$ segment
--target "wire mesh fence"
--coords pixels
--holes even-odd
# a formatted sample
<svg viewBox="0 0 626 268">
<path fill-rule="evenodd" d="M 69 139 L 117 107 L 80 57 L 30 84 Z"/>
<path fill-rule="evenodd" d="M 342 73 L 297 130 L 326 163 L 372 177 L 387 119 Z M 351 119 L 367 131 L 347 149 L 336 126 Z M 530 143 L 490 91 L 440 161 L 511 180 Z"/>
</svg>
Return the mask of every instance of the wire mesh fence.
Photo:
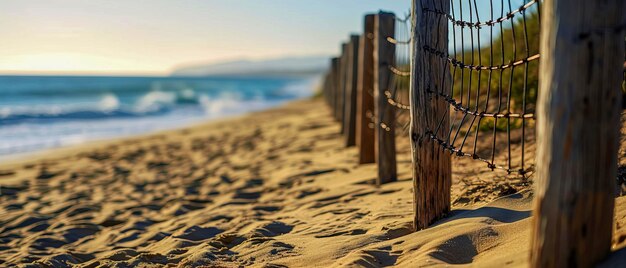
<svg viewBox="0 0 626 268">
<path fill-rule="evenodd" d="M 535 104 L 538 84 L 539 34 L 539 2 L 534 0 L 522 2 L 516 8 L 513 0 L 489 1 L 488 7 L 483 3 L 479 6 L 476 0 L 450 0 L 449 12 L 441 8 L 423 10 L 421 15 L 437 21 L 437 28 L 424 30 L 440 32 L 439 27 L 448 27 L 450 34 L 449 52 L 435 49 L 442 40 L 429 40 L 422 48 L 425 57 L 443 62 L 444 70 L 439 71 L 442 75 L 442 86 L 447 78 L 451 83 L 450 87 L 436 88 L 430 84 L 421 90 L 426 90 L 432 102 L 446 102 L 450 107 L 434 125 L 427 126 L 430 137 L 442 147 L 458 156 L 471 158 L 485 162 L 490 169 L 501 169 L 511 173 L 526 174 L 534 168 L 532 157 L 528 157 L 528 141 L 534 139 Z M 442 127 L 444 117 L 450 118 L 450 126 L 446 128 Z"/>
<path fill-rule="evenodd" d="M 394 35 L 384 36 L 385 41 L 394 46 L 394 56 L 392 61 L 384 67 L 389 70 L 387 79 L 388 83 L 383 92 L 389 108 L 394 109 L 394 120 L 389 122 L 381 121 L 377 122 L 377 117 L 373 111 L 369 111 L 368 116 L 371 120 L 370 128 L 380 127 L 383 131 L 400 130 L 402 131 L 395 131 L 395 135 L 406 135 L 409 123 L 409 114 L 406 112 L 411 108 L 408 104 L 409 99 L 410 79 L 410 59 L 411 25 L 411 20 L 410 11 L 402 17 L 394 16 Z M 367 92 L 373 96 L 373 92 Z"/>
<path fill-rule="evenodd" d="M 374 109 L 366 109 L 366 117 L 370 119 L 369 127 L 390 131 L 394 128 L 396 135 L 406 135 L 410 124 L 411 53 L 417 53 L 431 61 L 441 61 L 444 70 L 427 70 L 441 75 L 440 87 L 431 84 L 415 89 L 425 91 L 432 105 L 443 102 L 450 108 L 425 128 L 429 137 L 444 149 L 459 157 L 465 157 L 484 162 L 487 168 L 525 175 L 534 170 L 534 149 L 536 115 L 535 110 L 538 91 L 539 61 L 539 46 L 541 1 L 535 0 L 446 0 L 433 2 L 428 8 L 396 16 L 393 34 L 384 38 L 394 46 L 394 60 L 386 66 L 389 70 L 388 85 L 383 95 L 394 112 L 394 119 L 387 122 L 378 120 Z M 411 51 L 413 35 L 415 31 L 415 17 L 423 17 L 436 22 L 435 27 L 420 30 L 435 33 L 447 27 L 447 39 L 434 38 L 426 42 L 416 51 Z M 620 31 L 624 29 L 624 25 L 616 25 L 610 31 Z M 371 86 L 366 93 L 369 97 L 375 96 Z M 448 49 L 437 49 L 443 42 Z M 363 37 L 372 40 L 374 35 L 370 34 Z M 425 35 L 435 37 L 439 35 L 427 33 Z M 445 118 L 449 123 L 443 124 Z"/>
<path fill-rule="evenodd" d="M 411 29 L 411 22 L 410 11 L 402 17 L 395 16 L 395 31 L 393 36 L 386 37 L 387 42 L 395 45 L 395 50 L 394 59 L 392 63 L 388 65 L 389 71 L 389 84 L 384 93 L 387 100 L 391 107 L 396 110 L 395 122 L 385 125 L 391 125 L 397 129 L 396 135 L 406 136 L 410 123 L 410 116 L 408 112 L 410 108 L 409 104 L 410 74 L 410 61 Z"/>
<path fill-rule="evenodd" d="M 536 104 L 538 92 L 539 60 L 539 46 L 541 2 L 536 0 L 452 0 L 448 1 L 432 1 L 430 7 L 400 15 L 396 15 L 392 34 L 382 37 L 393 46 L 393 60 L 385 65 L 388 84 L 382 93 L 388 105 L 379 108 L 393 110 L 393 120 L 381 120 L 374 108 L 365 109 L 366 125 L 371 129 L 381 129 L 400 137 L 408 135 L 410 126 L 411 94 L 412 79 L 423 79 L 411 76 L 412 53 L 431 62 L 440 61 L 425 71 L 440 75 L 441 81 L 426 81 L 431 83 L 414 90 L 424 90 L 431 106 L 444 105 L 450 107 L 431 121 L 422 130 L 441 148 L 457 156 L 484 162 L 487 169 L 504 171 L 510 174 L 518 174 L 526 178 L 532 175 L 535 169 L 535 138 Z M 426 36 L 441 37 L 435 33 L 447 28 L 447 38 L 433 38 L 424 42 L 423 46 L 412 51 L 416 17 L 424 17 L 428 20 L 436 22 L 433 27 L 422 29 Z M 371 86 L 365 93 L 371 98 L 376 94 Z M 375 37 L 371 33 L 363 36 L 371 43 Z M 423 107 L 413 107 L 419 113 Z M 437 71 L 434 66 L 444 66 Z M 611 30 L 624 28 L 619 25 Z"/>
<path fill-rule="evenodd" d="M 395 149 L 395 136 L 406 137 L 410 140 L 411 166 L 413 180 L 414 228 L 418 230 L 427 227 L 450 212 L 450 192 L 452 177 L 451 154 L 465 159 L 457 163 L 485 164 L 485 172 L 508 179 L 515 177 L 528 181 L 537 168 L 537 196 L 541 196 L 534 210 L 540 219 L 555 222 L 583 222 L 590 218 L 586 210 L 580 210 L 578 203 L 593 204 L 594 209 L 606 214 L 602 221 L 610 222 L 614 187 L 608 182 L 618 176 L 618 183 L 625 184 L 623 166 L 617 174 L 615 162 L 623 163 L 624 148 L 620 152 L 620 159 L 615 159 L 617 104 L 614 88 L 622 77 L 622 102 L 626 97 L 626 71 L 621 75 L 614 71 L 626 45 L 624 17 L 622 12 L 624 3 L 619 1 L 608 2 L 578 1 L 576 6 L 563 1 L 513 0 L 414 0 L 410 15 L 396 16 L 382 11 L 376 15 L 376 27 L 365 36 L 379 48 L 373 50 L 374 65 L 373 85 L 366 95 L 375 99 L 363 117 L 376 134 L 367 145 L 376 148 L 375 156 L 379 171 L 377 185 L 396 181 L 396 154 L 408 151 Z M 536 241 L 561 239 L 543 225 L 536 225 Z M 577 211 L 567 215 L 548 213 L 543 209 Z M 600 235 L 610 234 L 610 227 L 595 230 Z M 543 82 L 538 104 L 539 81 L 541 75 Z M 577 232 L 579 225 L 566 227 Z M 540 34 L 546 40 L 541 45 L 540 55 Z M 564 47 L 578 52 L 571 55 Z M 591 259 L 580 257 L 582 261 L 596 262 Z M 541 134 L 542 139 L 537 139 L 536 128 Z M 603 254 L 607 252 L 605 248 L 596 250 Z M 574 14 L 587 18 L 583 22 Z M 543 256 L 552 257 L 548 249 Z M 598 18 L 597 14 L 604 14 L 607 18 Z M 540 59 L 543 71 L 539 72 Z M 541 107 L 539 117 L 536 107 Z M 570 202 L 572 195 L 577 202 Z"/>
</svg>

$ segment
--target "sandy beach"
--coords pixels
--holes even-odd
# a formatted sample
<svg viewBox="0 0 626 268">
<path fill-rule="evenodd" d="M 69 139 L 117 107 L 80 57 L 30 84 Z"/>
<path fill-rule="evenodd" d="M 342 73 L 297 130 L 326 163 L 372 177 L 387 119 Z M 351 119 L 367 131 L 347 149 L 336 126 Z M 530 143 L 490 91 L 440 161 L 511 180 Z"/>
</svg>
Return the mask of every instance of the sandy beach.
<svg viewBox="0 0 626 268">
<path fill-rule="evenodd" d="M 376 164 L 358 165 L 356 148 L 344 148 L 338 126 L 321 100 L 304 100 L 266 111 L 178 130 L 51 151 L 44 155 L 0 165 L 0 266 L 59 267 L 203 267 L 373 267 L 394 266 L 403 267 L 465 265 L 485 267 L 503 266 L 518 267 L 528 265 L 532 204 L 532 176 L 526 179 L 490 171 L 481 163 L 467 159 L 454 158 L 452 196 L 453 212 L 430 228 L 416 233 L 411 231 L 412 211 L 412 187 L 408 139 L 402 135 L 397 138 L 399 181 L 378 187 L 373 184 L 376 174 Z M 614 249 L 626 246 L 626 199 L 618 197 L 616 205 Z"/>
</svg>

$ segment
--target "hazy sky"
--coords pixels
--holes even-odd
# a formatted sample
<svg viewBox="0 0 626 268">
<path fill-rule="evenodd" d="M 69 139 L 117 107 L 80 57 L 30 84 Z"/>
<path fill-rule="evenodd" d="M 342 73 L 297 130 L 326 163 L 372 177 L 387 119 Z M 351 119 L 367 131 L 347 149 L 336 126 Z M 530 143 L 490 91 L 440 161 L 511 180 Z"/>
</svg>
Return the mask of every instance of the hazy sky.
<svg viewBox="0 0 626 268">
<path fill-rule="evenodd" d="M 362 16 L 368 12 L 375 12 L 381 9 L 395 12 L 400 15 L 407 14 L 411 0 L 1 0 L 0 5 L 0 74 L 57 72 L 71 73 L 150 74 L 166 74 L 177 65 L 198 62 L 213 62 L 244 58 L 263 58 L 300 55 L 330 55 L 338 52 L 340 42 L 346 38 L 350 32 L 360 32 L 362 28 Z"/>
</svg>

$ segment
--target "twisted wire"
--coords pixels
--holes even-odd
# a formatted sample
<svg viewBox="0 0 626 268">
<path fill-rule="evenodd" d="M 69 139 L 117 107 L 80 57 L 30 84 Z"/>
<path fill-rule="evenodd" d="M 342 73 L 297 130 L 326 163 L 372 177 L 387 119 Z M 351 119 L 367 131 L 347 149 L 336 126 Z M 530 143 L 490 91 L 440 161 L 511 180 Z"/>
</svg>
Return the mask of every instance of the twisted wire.
<svg viewBox="0 0 626 268">
<path fill-rule="evenodd" d="M 532 0 L 513 10 L 511 0 L 500 0 L 499 18 L 495 15 L 494 0 L 489 0 L 489 19 L 485 21 L 480 19 L 479 9 L 476 0 L 450 0 L 450 12 L 439 12 L 444 8 L 423 9 L 422 17 L 431 14 L 437 25 L 423 31 L 425 36 L 439 36 L 428 31 L 440 32 L 440 27 L 448 27 L 453 31 L 450 35 L 453 47 L 448 53 L 437 49 L 442 41 L 438 37 L 426 41 L 422 48 L 422 57 L 441 62 L 444 69 L 439 72 L 433 69 L 424 72 L 441 74 L 441 84 L 446 86 L 447 77 L 452 76 L 450 89 L 436 88 L 431 84 L 422 89 L 432 96 L 429 100 L 434 103 L 445 102 L 448 106 L 437 119 L 424 129 L 427 136 L 442 148 L 457 156 L 468 157 L 486 163 L 489 168 L 503 170 L 509 173 L 516 172 L 523 175 L 534 168 L 533 164 L 528 165 L 525 154 L 527 134 L 527 121 L 536 119 L 528 102 L 529 80 L 529 64 L 538 62 L 540 55 L 531 53 L 529 36 L 528 11 L 535 3 L 539 13 L 539 1 Z M 520 121 L 521 139 L 521 153 L 515 156 L 517 160 L 513 164 L 512 131 Z M 478 141 L 492 138 L 490 154 L 482 156 L 478 149 Z M 506 148 L 497 149 L 500 129 L 506 127 Z M 482 48 L 481 38 L 488 35 L 489 49 Z M 496 156 L 500 159 L 502 149 L 507 153 L 503 163 L 497 163 Z M 483 132 L 485 127 L 492 130 L 491 138 Z M 481 33 L 482 26 L 495 26 L 487 28 L 488 33 Z M 516 104 L 521 101 L 521 110 L 515 112 Z M 447 117 L 450 121 L 449 127 L 443 127 Z M 502 26 L 505 21 L 511 22 L 509 27 Z M 524 42 L 519 44 L 524 50 L 518 50 L 518 40 Z M 513 16 L 521 16 L 520 20 L 513 20 Z M 497 55 L 499 51 L 500 62 L 496 63 Z M 522 95 L 513 100 L 513 94 Z M 491 102 L 495 96 L 496 106 Z M 523 81 L 517 83 L 514 88 L 514 81 Z M 472 146 L 465 146 L 472 141 Z M 504 10 L 508 5 L 508 13 Z M 397 75 L 405 73 L 393 72 Z M 516 71 L 516 67 L 523 68 Z"/>
<path fill-rule="evenodd" d="M 410 46 L 412 37 L 412 33 L 410 23 L 410 13 L 405 19 L 396 19 L 395 35 L 387 38 L 387 41 L 397 46 L 393 63 L 388 65 L 387 66 L 390 72 L 389 85 L 384 93 L 388 103 L 394 108 L 400 112 L 409 110 L 410 106 L 404 103 L 398 99 L 398 94 L 402 92 L 408 94 L 409 88 L 408 78 L 409 80 L 411 75 L 409 70 L 405 70 L 397 65 L 403 64 L 405 67 L 409 65 L 410 57 Z M 399 113 L 397 113 L 396 119 L 399 117 Z M 404 124 L 400 127 L 404 130 Z"/>
<path fill-rule="evenodd" d="M 504 22 L 508 20 L 512 20 L 516 14 L 521 13 L 540 1 L 532 0 L 516 9 L 506 13 L 506 14 L 498 18 L 482 22 L 478 21 L 474 22 L 470 21 L 458 20 L 452 15 L 440 10 L 430 9 L 424 8 L 423 11 L 426 12 L 430 12 L 445 17 L 454 25 L 462 27 L 479 28 L 486 26 L 493 26 Z"/>
<path fill-rule="evenodd" d="M 536 60 L 540 58 L 539 54 L 532 55 L 515 61 L 512 60 L 505 64 L 500 65 L 486 66 L 478 65 L 466 64 L 454 58 L 449 57 L 447 53 L 439 51 L 435 49 L 425 45 L 423 49 L 428 52 L 445 59 L 454 66 L 461 68 L 465 68 L 475 70 L 495 70 L 506 69 L 510 68 L 530 62 Z"/>
</svg>

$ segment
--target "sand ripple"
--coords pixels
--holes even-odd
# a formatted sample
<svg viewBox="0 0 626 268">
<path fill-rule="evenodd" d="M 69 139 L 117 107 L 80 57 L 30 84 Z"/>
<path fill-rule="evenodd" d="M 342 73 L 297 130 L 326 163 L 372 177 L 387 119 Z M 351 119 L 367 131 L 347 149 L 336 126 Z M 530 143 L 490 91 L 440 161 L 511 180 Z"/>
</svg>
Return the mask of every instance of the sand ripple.
<svg viewBox="0 0 626 268">
<path fill-rule="evenodd" d="M 271 267 L 357 266 L 376 267 L 393 265 L 406 266 L 479 263 L 499 265 L 503 263 L 524 264 L 532 194 L 522 191 L 529 186 L 528 181 L 504 181 L 501 174 L 480 174 L 480 178 L 491 183 L 468 183 L 467 179 L 480 173 L 481 168 L 469 162 L 458 162 L 463 172 L 455 171 L 453 191 L 456 209 L 450 217 L 429 230 L 415 234 L 411 232 L 412 203 L 408 153 L 402 153 L 409 140 L 398 137 L 400 182 L 378 187 L 371 184 L 376 173 L 374 165 L 356 165 L 356 148 L 345 149 L 337 125 L 319 101 L 302 101 L 285 107 L 240 118 L 177 131 L 118 141 L 62 153 L 53 153 L 44 159 L 29 160 L 0 168 L 0 266 L 67 267 L 78 265 L 85 267 L 217 267 L 248 266 Z M 481 204 L 509 194 L 515 195 L 499 199 L 485 208 L 467 205 Z"/>
</svg>

